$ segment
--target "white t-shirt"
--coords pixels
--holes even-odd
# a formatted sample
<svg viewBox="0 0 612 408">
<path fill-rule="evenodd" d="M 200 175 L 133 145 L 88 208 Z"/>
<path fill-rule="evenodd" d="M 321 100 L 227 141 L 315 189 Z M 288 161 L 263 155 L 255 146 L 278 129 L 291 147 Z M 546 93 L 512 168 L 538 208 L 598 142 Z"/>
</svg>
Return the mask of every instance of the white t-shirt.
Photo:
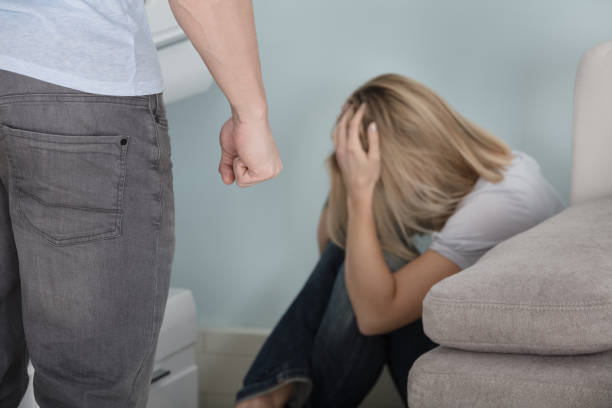
<svg viewBox="0 0 612 408">
<path fill-rule="evenodd" d="M 514 151 L 515 157 L 504 173 L 504 179 L 496 184 L 482 179 L 478 180 L 473 189 L 461 202 L 455 212 L 447 221 L 441 231 L 432 234 L 432 241 L 429 249 L 436 251 L 464 269 L 472 265 L 486 252 L 499 243 L 534 226 L 564 209 L 564 205 L 555 190 L 543 176 L 536 161 L 525 153 Z"/>
<path fill-rule="evenodd" d="M 152 94 L 162 92 L 163 87 L 161 73 L 155 47 L 152 40 L 145 13 L 143 0 L 0 0 L 0 69 L 18 73 L 48 82 L 90 93 L 127 96 Z"/>
</svg>

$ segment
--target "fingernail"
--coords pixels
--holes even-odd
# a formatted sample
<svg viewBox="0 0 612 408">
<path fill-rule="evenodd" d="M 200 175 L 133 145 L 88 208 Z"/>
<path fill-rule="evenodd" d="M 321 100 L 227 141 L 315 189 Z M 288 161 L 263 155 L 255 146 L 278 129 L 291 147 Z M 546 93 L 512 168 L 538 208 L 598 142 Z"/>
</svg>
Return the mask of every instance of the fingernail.
<svg viewBox="0 0 612 408">
<path fill-rule="evenodd" d="M 377 132 L 377 126 L 375 122 L 371 122 L 371 124 L 369 126 L 371 131 L 373 132 Z"/>
</svg>

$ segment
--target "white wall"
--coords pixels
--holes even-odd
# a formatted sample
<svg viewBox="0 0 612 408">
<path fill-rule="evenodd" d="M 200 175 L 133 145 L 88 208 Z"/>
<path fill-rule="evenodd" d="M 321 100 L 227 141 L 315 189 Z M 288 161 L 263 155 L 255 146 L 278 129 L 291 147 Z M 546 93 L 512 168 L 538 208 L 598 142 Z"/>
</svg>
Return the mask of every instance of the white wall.
<svg viewBox="0 0 612 408">
<path fill-rule="evenodd" d="M 465 115 L 500 136 L 514 148 L 526 151 L 540 161 L 545 174 L 566 200 L 569 194 L 573 76 L 582 51 L 612 37 L 612 2 L 604 0 L 471 0 L 383 1 L 349 0 L 255 1 L 256 19 L 272 126 L 286 168 L 277 179 L 249 189 L 223 186 L 216 171 L 219 157 L 218 130 L 230 113 L 220 91 L 216 87 L 207 93 L 168 106 L 174 165 L 177 223 L 177 245 L 172 284 L 193 289 L 202 324 L 209 326 L 242 326 L 271 327 L 301 287 L 317 258 L 314 230 L 328 186 L 323 160 L 331 150 L 330 131 L 336 114 L 351 91 L 370 77 L 385 72 L 396 72 L 416 78 L 438 92 Z"/>
</svg>

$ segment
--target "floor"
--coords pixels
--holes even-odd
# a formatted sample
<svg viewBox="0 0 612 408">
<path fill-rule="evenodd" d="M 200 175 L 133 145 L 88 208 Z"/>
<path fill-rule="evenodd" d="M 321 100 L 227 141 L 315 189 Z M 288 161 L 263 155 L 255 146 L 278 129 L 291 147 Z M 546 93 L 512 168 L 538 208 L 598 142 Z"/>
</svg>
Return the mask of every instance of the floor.
<svg viewBox="0 0 612 408">
<path fill-rule="evenodd" d="M 269 332 L 268 330 L 240 329 L 219 330 L 215 329 L 202 329 L 199 335 L 197 351 L 198 364 L 199 370 L 200 408 L 224 408 L 233 407 L 235 392 L 239 389 L 242 379 Z M 361 406 L 361 408 L 395 408 L 403 406 L 389 375 L 386 369 L 379 381 Z"/>
</svg>

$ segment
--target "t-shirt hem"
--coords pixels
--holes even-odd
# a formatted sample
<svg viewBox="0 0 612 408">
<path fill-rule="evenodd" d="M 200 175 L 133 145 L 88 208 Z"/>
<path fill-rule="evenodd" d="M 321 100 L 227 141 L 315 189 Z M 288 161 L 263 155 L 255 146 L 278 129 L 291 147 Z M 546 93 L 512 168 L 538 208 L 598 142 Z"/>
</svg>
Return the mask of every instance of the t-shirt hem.
<svg viewBox="0 0 612 408">
<path fill-rule="evenodd" d="M 163 81 L 161 77 L 157 80 L 137 82 L 109 82 L 89 80 L 63 72 L 51 69 L 35 64 L 30 63 L 4 55 L 0 55 L 0 69 L 12 72 L 57 85 L 65 87 L 83 92 L 102 95 L 119 96 L 139 96 L 159 93 L 163 92 Z"/>
<path fill-rule="evenodd" d="M 463 270 L 471 266 L 476 262 L 472 262 L 457 252 L 445 247 L 438 245 L 434 242 L 428 249 L 434 251 L 448 259 L 453 262 Z"/>
</svg>

